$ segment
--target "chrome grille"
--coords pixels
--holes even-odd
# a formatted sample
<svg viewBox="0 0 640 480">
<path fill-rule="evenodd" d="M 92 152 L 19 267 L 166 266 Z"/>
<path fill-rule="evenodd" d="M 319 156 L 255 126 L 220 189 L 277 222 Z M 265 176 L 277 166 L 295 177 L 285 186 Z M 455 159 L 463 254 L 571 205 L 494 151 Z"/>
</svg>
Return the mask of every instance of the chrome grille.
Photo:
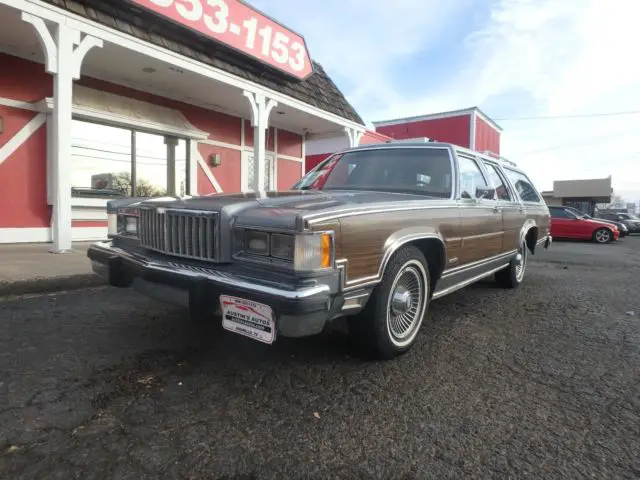
<svg viewBox="0 0 640 480">
<path fill-rule="evenodd" d="M 140 216 L 139 234 L 141 246 L 175 256 L 211 261 L 215 260 L 216 234 L 216 226 L 217 214 L 208 212 L 200 212 L 177 210 L 164 210 L 160 211 L 153 209 L 141 209 Z"/>
</svg>

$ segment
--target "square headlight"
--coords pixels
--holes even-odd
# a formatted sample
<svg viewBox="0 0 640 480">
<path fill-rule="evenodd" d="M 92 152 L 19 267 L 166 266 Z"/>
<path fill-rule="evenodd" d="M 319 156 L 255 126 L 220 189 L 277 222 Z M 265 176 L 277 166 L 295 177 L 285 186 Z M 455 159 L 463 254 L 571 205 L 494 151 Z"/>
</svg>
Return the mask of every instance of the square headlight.
<svg viewBox="0 0 640 480">
<path fill-rule="evenodd" d="M 129 234 L 136 235 L 138 230 L 138 218 L 133 216 L 125 216 L 124 219 L 124 229 L 125 233 Z"/>
<path fill-rule="evenodd" d="M 295 249 L 295 238 L 293 235 L 281 234 L 271 234 L 271 256 L 280 259 L 293 261 Z"/>
<path fill-rule="evenodd" d="M 246 230 L 244 242 L 245 242 L 245 250 L 247 254 L 257 255 L 268 256 L 270 247 L 269 243 L 269 233 L 265 232 L 258 231 L 252 230 Z"/>
</svg>

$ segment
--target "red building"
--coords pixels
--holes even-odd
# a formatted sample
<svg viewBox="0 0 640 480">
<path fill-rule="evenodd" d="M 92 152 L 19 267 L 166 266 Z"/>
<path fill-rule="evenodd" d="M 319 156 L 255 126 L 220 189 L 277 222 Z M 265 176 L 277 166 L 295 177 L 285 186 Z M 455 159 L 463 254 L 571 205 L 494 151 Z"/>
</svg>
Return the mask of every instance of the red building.
<svg viewBox="0 0 640 480">
<path fill-rule="evenodd" d="M 488 152 L 495 155 L 500 155 L 500 137 L 502 128 L 476 107 L 467 109 L 384 121 L 373 122 L 376 132 L 387 136 L 395 140 L 402 140 L 427 137 L 433 141 L 437 141 L 451 143 L 480 152 Z"/>
<path fill-rule="evenodd" d="M 0 69 L 0 243 L 25 242 L 53 242 L 53 251 L 68 251 L 73 241 L 99 239 L 107 236 L 106 202 L 115 196 L 200 195 L 268 189 L 287 189 L 304 173 L 307 139 L 339 135 L 350 144 L 365 132 L 364 122 L 318 63 L 311 61 L 302 36 L 238 0 L 205 1 L 141 0 L 0 0 Z"/>
</svg>

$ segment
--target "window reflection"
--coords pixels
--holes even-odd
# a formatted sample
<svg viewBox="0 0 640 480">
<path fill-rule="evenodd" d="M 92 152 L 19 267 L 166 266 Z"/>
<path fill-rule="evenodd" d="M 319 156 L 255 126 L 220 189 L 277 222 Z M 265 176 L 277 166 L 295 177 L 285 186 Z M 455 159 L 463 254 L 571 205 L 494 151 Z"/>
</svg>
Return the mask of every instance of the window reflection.
<svg viewBox="0 0 640 480">
<path fill-rule="evenodd" d="M 167 165 L 168 165 L 166 152 L 167 148 L 165 143 L 164 136 L 148 133 L 136 132 L 136 185 L 135 192 L 136 196 L 148 197 L 163 196 L 167 194 Z"/>
<path fill-rule="evenodd" d="M 72 195 L 77 197 L 88 196 L 110 197 L 115 196 L 141 196 L 148 197 L 163 196 L 168 194 L 185 195 L 187 188 L 187 173 L 188 141 L 184 139 L 174 139 L 175 147 L 175 176 L 172 176 L 168 159 L 168 146 L 163 135 L 135 131 L 135 139 L 133 130 L 73 119 L 72 124 L 72 171 L 71 175 Z M 176 181 L 173 189 L 168 188 L 172 178 Z"/>
<path fill-rule="evenodd" d="M 131 195 L 130 175 L 132 162 L 131 147 L 131 134 L 129 130 L 115 127 L 74 120 L 71 129 L 72 147 L 71 151 L 72 159 L 72 175 L 71 182 L 74 196 L 93 193 Z"/>
<path fill-rule="evenodd" d="M 176 163 L 175 167 L 176 171 L 176 182 L 175 193 L 178 195 L 183 196 L 187 194 L 187 155 L 188 143 L 185 139 L 180 139 L 176 148 Z"/>
</svg>

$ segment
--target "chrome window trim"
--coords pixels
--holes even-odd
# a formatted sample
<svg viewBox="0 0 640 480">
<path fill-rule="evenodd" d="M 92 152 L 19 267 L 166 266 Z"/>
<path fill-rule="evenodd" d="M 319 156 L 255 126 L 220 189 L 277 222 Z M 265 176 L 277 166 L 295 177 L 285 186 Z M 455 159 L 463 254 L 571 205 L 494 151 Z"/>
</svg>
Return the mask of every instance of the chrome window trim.
<svg viewBox="0 0 640 480">
<path fill-rule="evenodd" d="M 476 166 L 480 172 L 487 186 L 491 185 L 487 177 L 486 172 L 483 168 L 476 155 L 469 154 L 463 151 L 459 152 L 461 153 L 456 152 L 456 160 L 457 165 L 456 178 L 456 189 L 457 193 L 456 200 L 463 201 L 468 201 L 470 200 L 475 201 L 475 195 L 470 199 L 466 199 L 461 197 L 460 175 L 459 160 L 460 158 L 464 158 L 473 162 Z M 485 199 L 488 200 L 493 200 L 491 199 Z"/>
<path fill-rule="evenodd" d="M 520 205 L 519 198 L 517 194 L 514 190 L 509 179 L 507 177 L 500 164 L 497 162 L 491 160 L 481 159 L 481 162 L 485 164 L 485 166 L 489 165 L 495 168 L 498 175 L 501 179 L 506 187 L 511 198 L 509 200 L 495 199 L 502 204 L 509 204 Z M 495 188 L 497 187 L 494 185 L 492 186 Z"/>
</svg>

